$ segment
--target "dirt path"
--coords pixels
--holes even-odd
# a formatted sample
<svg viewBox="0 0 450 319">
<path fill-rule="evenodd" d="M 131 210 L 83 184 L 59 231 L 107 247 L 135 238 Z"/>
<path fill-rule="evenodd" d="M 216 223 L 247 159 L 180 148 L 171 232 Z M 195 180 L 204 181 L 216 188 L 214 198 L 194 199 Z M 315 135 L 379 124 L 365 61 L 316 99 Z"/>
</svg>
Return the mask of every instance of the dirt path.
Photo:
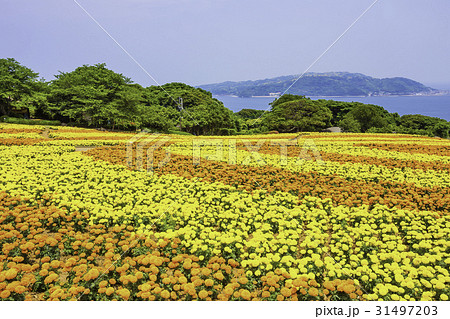
<svg viewBox="0 0 450 319">
<path fill-rule="evenodd" d="M 50 139 L 49 134 L 49 129 L 47 126 L 41 134 L 45 139 Z"/>
</svg>

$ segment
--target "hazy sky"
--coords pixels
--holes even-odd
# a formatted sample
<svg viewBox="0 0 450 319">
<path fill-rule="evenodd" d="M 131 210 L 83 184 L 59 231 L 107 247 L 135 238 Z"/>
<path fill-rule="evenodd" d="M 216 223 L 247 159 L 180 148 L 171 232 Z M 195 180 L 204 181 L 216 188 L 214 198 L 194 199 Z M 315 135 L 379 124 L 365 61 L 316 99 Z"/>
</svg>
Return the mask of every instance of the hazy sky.
<svg viewBox="0 0 450 319">
<path fill-rule="evenodd" d="M 77 0 L 160 83 L 177 81 L 195 85 L 233 80 L 247 80 L 301 73 L 375 0 L 126 0 Z M 313 72 L 342 71 L 357 72 L 376 77 L 405 76 L 429 85 L 437 83 L 450 83 L 450 0 L 381 0 L 312 68 Z M 110 69 L 123 74 L 146 87 L 155 84 L 72 0 L 0 0 L 0 57 L 12 57 L 49 80 L 60 71 L 71 71 L 81 65 L 105 62 Z"/>
</svg>

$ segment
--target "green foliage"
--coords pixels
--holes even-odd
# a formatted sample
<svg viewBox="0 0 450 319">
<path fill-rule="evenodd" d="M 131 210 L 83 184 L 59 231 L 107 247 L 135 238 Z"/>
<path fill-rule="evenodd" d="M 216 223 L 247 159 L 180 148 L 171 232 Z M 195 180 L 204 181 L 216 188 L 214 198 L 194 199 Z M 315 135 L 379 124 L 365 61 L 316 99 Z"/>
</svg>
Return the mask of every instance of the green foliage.
<svg viewBox="0 0 450 319">
<path fill-rule="evenodd" d="M 264 110 L 247 109 L 243 109 L 235 113 L 236 116 L 243 119 L 257 119 L 261 117 L 265 112 Z"/>
<path fill-rule="evenodd" d="M 38 97 L 32 97 L 42 89 L 42 82 L 38 82 L 38 73 L 33 72 L 32 70 L 22 65 L 13 58 L 8 58 L 6 59 L 0 59 L 0 115 L 9 115 L 13 113 L 14 109 L 23 107 L 29 104 L 33 104 L 33 99 Z"/>
<path fill-rule="evenodd" d="M 282 100 L 284 96 L 272 103 L 272 110 L 264 117 L 263 121 L 269 130 L 275 130 L 281 132 L 317 131 L 330 125 L 332 114 L 329 109 L 310 99 L 301 96 L 296 99 L 292 96 L 287 96 L 284 101 Z"/>
<path fill-rule="evenodd" d="M 33 119 L 25 119 L 10 117 L 0 117 L 0 120 L 6 123 L 16 124 L 31 125 L 53 126 L 60 126 L 62 122 L 56 121 L 47 120 Z"/>
<path fill-rule="evenodd" d="M 345 116 L 338 124 L 338 126 L 345 132 L 361 133 L 361 125 L 354 117 L 350 116 Z"/>
<path fill-rule="evenodd" d="M 67 73 L 60 72 L 52 82 L 38 81 L 38 74 L 13 59 L 0 59 L 0 115 L 0 119 L 12 123 L 24 124 L 57 125 L 62 121 L 83 126 L 103 126 L 111 128 L 132 129 L 145 127 L 154 132 L 171 132 L 179 134 L 214 135 L 259 134 L 271 131 L 285 132 L 318 131 L 328 126 L 339 126 L 346 132 L 366 132 L 387 133 L 392 132 L 449 137 L 450 123 L 441 119 L 420 115 L 407 115 L 400 117 L 397 113 L 391 114 L 380 106 L 363 104 L 355 102 L 342 102 L 330 100 L 312 100 L 302 95 L 286 94 L 272 102 L 270 113 L 260 110 L 244 109 L 236 113 L 231 112 L 218 100 L 212 97 L 212 93 L 200 88 L 195 88 L 183 83 L 172 83 L 144 88 L 124 76 L 106 68 L 105 63 L 92 66 L 85 65 Z M 320 87 L 328 93 L 339 87 L 340 92 L 366 94 L 368 89 L 381 94 L 392 94 L 409 90 L 416 92 L 430 90 L 419 83 L 404 78 L 384 79 L 375 79 L 359 74 L 341 73 L 307 74 L 299 84 L 305 94 L 315 95 L 308 91 L 312 87 Z M 275 82 L 268 80 L 243 82 L 240 86 L 244 95 L 265 95 L 269 92 L 285 91 L 292 83 L 292 77 L 279 77 Z M 55 119 L 60 121 L 22 120 L 17 117 L 32 118 Z M 228 83 L 228 89 L 232 88 L 233 84 Z M 256 92 L 251 86 L 258 86 Z"/>
<path fill-rule="evenodd" d="M 388 122 L 386 117 L 382 110 L 385 110 L 379 107 L 374 105 L 369 105 L 359 104 L 354 107 L 345 115 L 344 120 L 348 120 L 353 119 L 359 123 L 361 132 L 365 132 L 373 127 L 377 128 L 381 128 L 387 126 Z"/>
<path fill-rule="evenodd" d="M 444 138 L 448 138 L 450 129 L 450 123 L 445 120 L 439 118 L 426 116 L 422 115 L 405 115 L 400 118 L 398 122 L 400 127 L 399 130 L 402 132 L 407 132 L 410 134 L 414 134 L 434 136 L 438 136 Z"/>
<path fill-rule="evenodd" d="M 69 73 L 65 73 L 61 72 L 51 84 L 50 91 L 48 99 L 49 103 L 49 111 L 55 114 L 56 118 L 63 120 L 67 120 L 94 125 L 115 124 L 123 126 L 132 122 L 130 115 L 136 113 L 136 109 L 140 99 L 139 87 L 135 86 L 130 86 L 131 80 L 106 68 L 105 64 L 98 64 L 93 66 L 84 65 Z"/>
</svg>

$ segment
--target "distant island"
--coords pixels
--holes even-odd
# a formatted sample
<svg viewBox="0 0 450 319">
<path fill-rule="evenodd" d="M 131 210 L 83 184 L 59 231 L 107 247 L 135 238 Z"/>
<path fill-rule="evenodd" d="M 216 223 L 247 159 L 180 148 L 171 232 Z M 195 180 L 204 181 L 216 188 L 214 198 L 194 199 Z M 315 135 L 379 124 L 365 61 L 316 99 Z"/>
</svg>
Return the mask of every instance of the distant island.
<svg viewBox="0 0 450 319">
<path fill-rule="evenodd" d="M 422 95 L 432 95 L 445 94 L 446 92 L 431 88 L 411 79 L 400 77 L 378 79 L 360 73 L 338 72 L 329 72 L 327 73 L 307 73 L 301 78 L 290 88 L 288 93 L 292 94 L 310 96 L 336 97 L 351 96 L 377 96 Z M 230 95 L 242 97 L 272 96 L 276 97 L 284 92 L 298 79 L 299 75 L 288 75 L 279 77 L 261 80 L 233 82 L 229 81 L 221 83 L 200 85 L 199 87 L 216 95 Z"/>
</svg>

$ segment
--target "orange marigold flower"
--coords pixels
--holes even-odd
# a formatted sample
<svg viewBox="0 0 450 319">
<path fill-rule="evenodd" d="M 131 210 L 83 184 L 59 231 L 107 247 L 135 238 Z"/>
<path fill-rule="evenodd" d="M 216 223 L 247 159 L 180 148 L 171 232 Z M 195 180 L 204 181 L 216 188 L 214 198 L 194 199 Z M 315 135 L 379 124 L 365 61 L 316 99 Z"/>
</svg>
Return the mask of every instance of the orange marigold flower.
<svg viewBox="0 0 450 319">
<path fill-rule="evenodd" d="M 204 299 L 208 297 L 208 292 L 205 290 L 201 290 L 198 295 L 200 295 L 198 296 L 202 299 Z"/>
<path fill-rule="evenodd" d="M 109 296 L 113 294 L 114 292 L 114 288 L 112 287 L 108 287 L 105 292 L 107 296 Z"/>
<path fill-rule="evenodd" d="M 214 285 L 214 281 L 211 279 L 206 279 L 205 281 L 205 285 L 208 286 L 213 286 Z"/>
<path fill-rule="evenodd" d="M 55 269 L 60 267 L 60 261 L 56 260 L 52 260 L 54 261 L 51 261 L 50 265 L 53 269 L 54 267 Z"/>
<path fill-rule="evenodd" d="M 243 285 L 247 284 L 248 283 L 248 279 L 246 277 L 243 277 L 239 278 L 239 283 Z"/>
<path fill-rule="evenodd" d="M 271 295 L 269 291 L 263 291 L 262 293 L 262 297 L 265 298 L 271 297 L 269 296 Z"/>
<path fill-rule="evenodd" d="M 26 290 L 26 288 L 24 286 L 20 285 L 18 287 L 17 285 L 15 289 L 14 290 L 15 292 L 19 294 L 23 294 Z"/>
<path fill-rule="evenodd" d="M 343 287 L 343 291 L 348 294 L 349 294 L 356 290 L 354 286 L 350 284 L 351 285 L 346 285 Z"/>
<path fill-rule="evenodd" d="M 151 290 L 151 286 L 148 284 L 146 283 L 140 286 L 140 290 L 144 292 L 147 292 Z"/>
<path fill-rule="evenodd" d="M 284 300 L 284 296 L 282 295 L 277 295 L 277 301 L 283 301 Z"/>
<path fill-rule="evenodd" d="M 163 290 L 160 295 L 161 295 L 161 297 L 165 299 L 169 299 L 170 298 L 170 294 L 169 291 L 165 290 Z"/>
<path fill-rule="evenodd" d="M 201 271 L 202 275 L 205 276 L 209 276 L 211 274 L 211 270 L 208 268 L 203 268 Z"/>
<path fill-rule="evenodd" d="M 287 298 L 291 296 L 291 290 L 285 287 L 283 287 L 280 292 L 283 296 Z"/>
<path fill-rule="evenodd" d="M 5 299 L 9 297 L 10 296 L 10 292 L 9 290 L 5 290 L 0 293 L 0 298 Z"/>
<path fill-rule="evenodd" d="M 224 276 L 221 271 L 218 271 L 218 272 L 214 274 L 214 278 L 219 279 L 217 280 L 222 281 L 224 278 Z"/>
<path fill-rule="evenodd" d="M 48 263 L 46 262 L 50 261 L 50 257 L 48 256 L 46 256 L 42 258 L 41 261 L 43 263 Z"/>
<path fill-rule="evenodd" d="M 318 296 L 319 293 L 317 288 L 312 287 L 312 289 L 311 287 L 308 291 L 309 295 L 314 297 Z"/>
<path fill-rule="evenodd" d="M 246 300 L 250 300 L 251 298 L 251 294 L 248 290 L 244 289 L 245 290 L 242 290 L 240 294 L 242 298 Z"/>
<path fill-rule="evenodd" d="M 195 286 L 201 286 L 203 284 L 203 280 L 201 279 L 197 279 L 193 282 Z"/>
<path fill-rule="evenodd" d="M 13 268 L 8 270 L 7 270 L 5 274 L 5 278 L 9 280 L 11 280 L 15 278 L 16 278 L 16 277 L 18 273 L 17 269 Z"/>
<path fill-rule="evenodd" d="M 125 288 L 118 290 L 117 292 L 123 299 L 128 300 L 130 296 L 130 294 L 131 294 L 129 290 Z"/>
</svg>

